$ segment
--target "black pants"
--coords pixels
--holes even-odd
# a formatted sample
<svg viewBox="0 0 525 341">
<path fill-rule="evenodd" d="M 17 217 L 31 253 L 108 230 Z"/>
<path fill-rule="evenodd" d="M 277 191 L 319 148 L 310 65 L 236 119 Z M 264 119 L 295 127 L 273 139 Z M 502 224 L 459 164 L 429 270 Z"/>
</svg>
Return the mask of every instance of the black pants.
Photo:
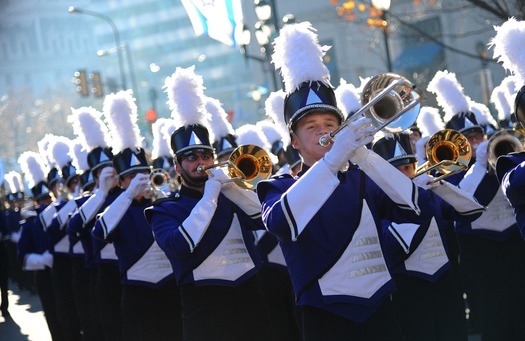
<svg viewBox="0 0 525 341">
<path fill-rule="evenodd" d="M 394 276 L 397 289 L 392 295 L 392 300 L 395 316 L 399 321 L 406 341 L 417 341 L 421 340 L 432 341 L 467 341 L 467 329 L 462 294 L 457 286 L 457 282 L 453 275 L 452 270 L 448 270 L 437 282 L 431 282 L 418 278 L 406 276 Z"/>
<path fill-rule="evenodd" d="M 180 309 L 180 297 L 179 290 L 174 279 L 172 281 L 157 289 L 135 285 L 123 285 L 121 307 L 123 331 L 124 340 L 160 340 L 171 340 L 173 341 L 182 340 L 182 333 Z M 201 324 L 201 328 L 209 328 L 205 324 Z"/>
<path fill-rule="evenodd" d="M 42 306 L 48 327 L 53 341 L 65 340 L 56 310 L 55 295 L 53 288 L 51 270 L 47 268 L 43 270 L 36 271 L 35 277 L 36 283 L 36 287 Z"/>
<path fill-rule="evenodd" d="M 94 297 L 92 297 L 89 286 L 90 282 L 90 273 L 89 269 L 85 268 L 83 257 L 71 257 L 72 277 L 72 285 L 76 311 L 79 318 L 83 336 L 82 339 L 86 341 L 97 340 L 94 329 L 95 327 L 92 320 L 91 307 L 95 302 Z"/>
<path fill-rule="evenodd" d="M 106 341 L 115 341 L 122 340 L 121 298 L 121 289 L 119 269 L 117 264 L 99 263 L 97 267 L 95 289 L 96 295 L 98 315 L 100 319 L 100 324 L 102 331 L 102 335 Z"/>
<path fill-rule="evenodd" d="M 499 341 L 514 340 L 525 340 L 525 244 L 519 232 L 515 233 L 505 241 L 499 242 L 474 236 L 461 235 L 460 239 L 461 253 L 461 268 L 466 290 L 469 299 L 477 299 L 471 302 L 471 309 L 479 314 L 481 332 L 483 340 L 495 340 Z"/>
<path fill-rule="evenodd" d="M 0 310 L 4 316 L 8 314 L 9 301 L 8 300 L 8 289 L 9 267 L 9 262 L 8 255 L 6 247 L 5 242 L 0 241 L 0 283 L 1 299 Z"/>
<path fill-rule="evenodd" d="M 68 255 L 60 254 L 55 254 L 53 259 L 52 278 L 55 295 L 56 308 L 57 314 L 60 320 L 65 339 L 74 341 L 81 339 L 81 327 L 75 304 L 72 285 L 72 271 L 70 258 Z"/>
<path fill-rule="evenodd" d="M 231 287 L 215 285 L 197 286 L 191 284 L 181 286 L 183 329 L 185 341 L 218 340 L 259 340 L 264 341 L 271 340 L 268 319 L 256 276 L 252 276 L 238 287 Z"/>
<path fill-rule="evenodd" d="M 365 323 L 360 324 L 329 312 L 316 308 L 307 306 L 301 307 L 303 323 L 303 330 L 304 340 L 309 341 L 323 341 L 327 340 L 334 341 L 342 340 L 361 341 L 398 341 L 402 339 L 398 325 L 395 321 L 390 301 L 388 299 Z"/>
</svg>

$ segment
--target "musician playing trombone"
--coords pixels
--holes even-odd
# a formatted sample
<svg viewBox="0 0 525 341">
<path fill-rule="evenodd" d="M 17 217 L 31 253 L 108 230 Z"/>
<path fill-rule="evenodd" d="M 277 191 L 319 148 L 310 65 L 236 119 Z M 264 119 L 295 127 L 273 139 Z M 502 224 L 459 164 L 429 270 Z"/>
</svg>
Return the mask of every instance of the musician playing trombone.
<svg viewBox="0 0 525 341">
<path fill-rule="evenodd" d="M 274 63 L 283 75 L 287 95 L 284 104 L 284 117 L 291 134 L 292 145 L 300 154 L 303 162 L 302 169 L 298 176 L 281 175 L 259 183 L 257 192 L 262 204 L 263 220 L 267 229 L 279 239 L 294 287 L 297 305 L 301 308 L 304 340 L 401 340 L 393 317 L 389 299 L 394 284 L 384 258 L 383 237 L 379 221 L 384 218 L 399 222 L 424 222 L 430 209 L 423 200 L 418 200 L 418 189 L 412 181 L 376 154 L 365 147 L 373 138 L 369 118 L 362 118 L 351 122 L 335 136 L 335 141 L 327 147 L 320 146 L 320 137 L 341 126 L 344 116 L 337 106 L 328 71 L 321 61 L 325 50 L 318 45 L 315 31 L 308 22 L 285 26 L 275 41 Z M 407 234 L 400 236 L 404 244 L 411 244 L 411 236 Z"/>
<path fill-rule="evenodd" d="M 262 262 L 254 244 L 252 230 L 264 228 L 260 217 L 261 211 L 255 192 L 238 187 L 235 183 L 224 183 L 229 180 L 222 169 L 209 169 L 210 177 L 198 166 L 212 167 L 214 163 L 214 151 L 209 139 L 208 129 L 204 126 L 203 93 L 203 78 L 196 75 L 192 68 L 177 68 L 176 72 L 165 81 L 171 107 L 180 127 L 171 135 L 171 145 L 175 158 L 175 170 L 182 178 L 181 190 L 174 196 L 156 202 L 153 207 L 145 211 L 159 245 L 164 251 L 172 264 L 181 293 L 184 340 L 269 340 L 268 321 L 256 274 Z"/>
<path fill-rule="evenodd" d="M 387 134 L 375 142 L 372 149 L 409 178 L 414 178 L 414 182 L 420 187 L 429 191 L 429 198 L 433 207 L 433 215 L 428 221 L 420 226 L 412 223 L 398 224 L 387 221 L 382 221 L 383 229 L 395 231 L 394 236 L 400 231 L 417 229 L 412 245 L 407 245 L 404 249 L 404 253 L 392 252 L 395 248 L 387 248 L 387 257 L 396 285 L 396 290 L 392 295 L 392 303 L 405 340 L 467 340 L 467 329 L 462 292 L 457 284 L 456 273 L 452 270 L 449 251 L 446 241 L 446 220 L 453 220 L 459 217 L 472 220 L 478 218 L 484 208 L 470 195 L 446 181 L 439 181 L 424 172 L 415 178 L 417 159 L 408 133 Z M 396 243 L 395 239 L 388 242 Z"/>
</svg>

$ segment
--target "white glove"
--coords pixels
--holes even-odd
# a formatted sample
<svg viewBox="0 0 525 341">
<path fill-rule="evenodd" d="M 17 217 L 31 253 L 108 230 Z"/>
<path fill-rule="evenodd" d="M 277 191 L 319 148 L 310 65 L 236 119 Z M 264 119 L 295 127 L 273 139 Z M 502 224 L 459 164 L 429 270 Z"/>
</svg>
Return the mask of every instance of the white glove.
<svg viewBox="0 0 525 341">
<path fill-rule="evenodd" d="M 116 170 L 112 167 L 106 167 L 101 170 L 101 171 L 99 175 L 99 181 L 98 185 L 99 189 L 105 193 L 106 194 L 113 188 L 117 179 Z"/>
<path fill-rule="evenodd" d="M 432 184 L 430 182 L 434 180 L 436 178 L 431 175 L 424 173 L 412 179 L 412 180 L 417 186 L 422 188 L 426 190 L 430 190 L 440 185 L 440 181 Z"/>
<path fill-rule="evenodd" d="M 207 200 L 205 199 L 211 200 L 216 202 L 218 196 L 221 190 L 222 184 L 220 180 L 219 181 L 220 176 L 212 176 L 205 182 L 205 186 L 203 195 L 203 199 Z"/>
<path fill-rule="evenodd" d="M 19 232 L 12 232 L 10 236 L 10 239 L 13 243 L 17 244 L 20 238 L 21 233 Z"/>
<path fill-rule="evenodd" d="M 209 174 L 209 178 L 213 178 L 223 184 L 223 187 L 228 186 L 234 184 L 231 182 L 226 182 L 230 180 L 229 176 L 226 174 L 224 169 L 222 168 L 214 168 L 208 170 Z"/>
<path fill-rule="evenodd" d="M 487 152 L 488 140 L 484 140 L 486 141 L 481 142 L 476 149 L 476 163 L 477 163 L 485 168 L 487 167 Z"/>
<path fill-rule="evenodd" d="M 373 141 L 374 136 L 372 134 L 375 128 L 371 124 L 371 120 L 367 118 L 362 118 L 350 123 L 337 134 L 331 150 L 326 153 L 324 157 L 325 162 L 331 171 L 335 174 L 340 170 L 345 167 L 352 156 L 358 149 Z"/>
<path fill-rule="evenodd" d="M 430 137 L 431 136 L 424 136 L 426 137 L 421 138 L 417 141 L 415 146 L 416 148 L 416 155 L 418 162 L 418 166 L 420 166 L 423 164 L 427 161 L 426 156 L 426 150 L 425 146 L 428 141 Z"/>
<path fill-rule="evenodd" d="M 131 181 L 128 187 L 123 194 L 127 196 L 128 199 L 132 200 L 140 194 L 146 191 L 149 187 L 149 174 L 146 174 L 138 173 Z"/>
<path fill-rule="evenodd" d="M 53 266 L 53 256 L 49 251 L 45 251 L 42 255 L 42 260 L 44 264 L 45 265 L 50 268 L 54 267 Z"/>
</svg>

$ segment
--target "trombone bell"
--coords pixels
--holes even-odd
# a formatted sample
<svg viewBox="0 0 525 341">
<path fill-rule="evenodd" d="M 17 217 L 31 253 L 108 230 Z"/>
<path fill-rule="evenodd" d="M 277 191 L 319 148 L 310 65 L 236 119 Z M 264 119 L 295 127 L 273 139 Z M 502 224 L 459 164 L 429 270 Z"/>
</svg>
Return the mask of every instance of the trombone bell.
<svg viewBox="0 0 525 341">
<path fill-rule="evenodd" d="M 492 136 L 489 140 L 487 147 L 487 159 L 489 164 L 494 171 L 496 168 L 496 163 L 499 156 L 506 155 L 513 152 L 520 152 L 524 151 L 525 134 L 518 130 L 509 129 L 505 129 L 498 132 Z"/>
<path fill-rule="evenodd" d="M 430 171 L 436 169 L 444 175 L 434 179 L 434 182 L 441 180 L 446 177 L 467 169 L 471 158 L 471 146 L 466 137 L 458 131 L 450 129 L 444 129 L 437 132 L 430 137 L 425 147 L 427 162 L 417 168 L 416 173 L 413 178 Z"/>
<path fill-rule="evenodd" d="M 252 144 L 238 146 L 231 154 L 228 161 L 216 164 L 209 167 L 202 167 L 200 166 L 196 169 L 200 172 L 206 172 L 210 175 L 209 169 L 214 168 L 219 168 L 227 166 L 227 174 L 230 179 L 225 182 L 234 182 L 243 189 L 252 189 L 256 186 L 258 182 L 267 178 L 271 175 L 272 169 L 272 163 L 268 154 L 264 149 Z"/>
</svg>

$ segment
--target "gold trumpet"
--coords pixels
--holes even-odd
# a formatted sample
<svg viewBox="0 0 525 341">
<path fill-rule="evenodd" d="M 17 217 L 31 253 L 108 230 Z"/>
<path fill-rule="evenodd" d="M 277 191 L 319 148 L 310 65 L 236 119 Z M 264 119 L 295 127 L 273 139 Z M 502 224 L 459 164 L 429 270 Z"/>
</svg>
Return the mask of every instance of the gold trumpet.
<svg viewBox="0 0 525 341">
<path fill-rule="evenodd" d="M 320 145 L 326 147 L 334 141 L 335 135 L 350 123 L 354 121 L 361 115 L 372 119 L 372 124 L 376 127 L 372 135 L 383 129 L 392 133 L 397 133 L 409 128 L 416 121 L 420 108 L 420 104 L 425 98 L 423 92 L 414 86 L 405 78 L 397 74 L 391 73 L 383 73 L 373 77 L 367 82 L 362 91 L 361 100 L 363 107 L 353 115 L 349 117 L 335 130 L 322 136 L 319 141 Z"/>
<path fill-rule="evenodd" d="M 443 174 L 430 182 L 434 183 L 468 168 L 472 153 L 470 144 L 467 138 L 458 131 L 450 129 L 444 129 L 437 132 L 430 137 L 425 147 L 427 162 L 416 169 L 416 173 L 413 178 L 430 171 L 436 169 Z"/>
<path fill-rule="evenodd" d="M 233 182 L 242 188 L 247 189 L 252 189 L 256 186 L 258 182 L 267 178 L 271 175 L 272 169 L 272 163 L 267 152 L 255 145 L 248 144 L 246 145 L 242 145 L 233 150 L 230 156 L 229 160 L 206 167 L 204 166 L 200 166 L 196 169 L 200 172 L 205 172 L 210 174 L 209 169 L 227 167 L 227 172 L 230 179 L 223 183 Z"/>
<path fill-rule="evenodd" d="M 489 164 L 494 171 L 496 168 L 496 163 L 499 156 L 506 155 L 513 152 L 520 152 L 524 151 L 525 133 L 518 129 L 504 129 L 494 134 L 489 140 L 487 147 L 487 159 Z"/>
</svg>

